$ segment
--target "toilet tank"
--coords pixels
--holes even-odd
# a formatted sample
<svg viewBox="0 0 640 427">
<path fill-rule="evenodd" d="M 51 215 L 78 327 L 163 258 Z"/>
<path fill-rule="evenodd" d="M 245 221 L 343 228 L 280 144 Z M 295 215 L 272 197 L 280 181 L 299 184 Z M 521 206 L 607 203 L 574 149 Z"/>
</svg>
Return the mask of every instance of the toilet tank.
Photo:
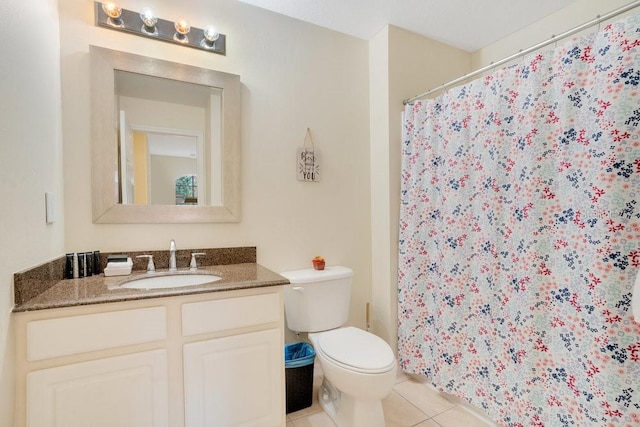
<svg viewBox="0 0 640 427">
<path fill-rule="evenodd" d="M 284 287 L 284 301 L 287 325 L 289 329 L 295 332 L 318 332 L 332 329 L 342 326 L 347 322 L 349 313 L 351 290 L 353 271 L 347 267 L 333 266 L 321 270 L 307 269 L 284 272 L 280 274 L 289 280 L 291 284 Z"/>
</svg>

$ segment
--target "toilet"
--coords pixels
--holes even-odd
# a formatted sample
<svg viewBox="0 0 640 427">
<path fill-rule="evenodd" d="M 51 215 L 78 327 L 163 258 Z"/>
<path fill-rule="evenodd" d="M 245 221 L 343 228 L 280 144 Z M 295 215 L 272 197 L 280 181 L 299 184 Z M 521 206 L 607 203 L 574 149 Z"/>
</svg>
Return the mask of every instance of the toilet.
<svg viewBox="0 0 640 427">
<path fill-rule="evenodd" d="M 353 271 L 347 267 L 333 266 L 323 270 L 305 269 L 279 273 L 292 283 L 286 286 L 284 292 L 284 303 L 288 328 L 295 332 L 306 332 L 315 350 L 317 359 L 324 373 L 324 379 L 318 397 L 321 406 L 338 427 L 385 427 L 381 401 L 391 390 L 396 378 L 396 362 L 392 349 L 385 341 L 373 334 L 357 328 L 344 326 L 348 319 Z"/>
</svg>

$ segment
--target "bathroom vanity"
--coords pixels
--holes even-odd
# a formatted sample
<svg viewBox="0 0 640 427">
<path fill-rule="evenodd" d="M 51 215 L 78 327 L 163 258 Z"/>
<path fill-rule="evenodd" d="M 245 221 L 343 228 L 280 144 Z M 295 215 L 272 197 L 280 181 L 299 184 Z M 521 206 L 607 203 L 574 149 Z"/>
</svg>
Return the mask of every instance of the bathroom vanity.
<svg viewBox="0 0 640 427">
<path fill-rule="evenodd" d="M 14 317 L 17 351 L 16 372 L 17 380 L 16 425 L 33 427 L 54 426 L 74 427 L 97 426 L 166 427 L 195 426 L 285 426 L 284 391 L 284 335 L 282 286 L 288 280 L 254 263 L 204 267 L 223 279 L 204 285 L 151 291 L 119 288 L 117 278 L 95 277 L 62 281 L 30 301 L 16 306 Z M 42 308 L 45 299 L 57 299 L 49 308 Z M 67 307 L 60 301 L 68 298 Z"/>
</svg>

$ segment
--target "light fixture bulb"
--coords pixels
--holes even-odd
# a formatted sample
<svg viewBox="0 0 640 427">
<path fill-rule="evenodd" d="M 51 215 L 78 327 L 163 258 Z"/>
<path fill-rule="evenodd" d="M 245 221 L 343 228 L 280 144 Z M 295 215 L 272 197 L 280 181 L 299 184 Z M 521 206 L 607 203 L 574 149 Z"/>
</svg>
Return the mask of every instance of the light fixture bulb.
<svg viewBox="0 0 640 427">
<path fill-rule="evenodd" d="M 144 7 L 140 13 L 140 17 L 143 23 L 146 27 L 151 28 L 155 27 L 156 24 L 158 20 L 157 16 L 155 14 L 151 8 L 147 7 Z"/>
<path fill-rule="evenodd" d="M 184 20 L 180 19 L 181 20 L 175 21 L 174 26 L 177 33 L 183 36 L 187 35 L 189 32 L 191 28 L 188 22 Z"/>
<path fill-rule="evenodd" d="M 215 42 L 219 38 L 219 34 L 216 29 L 213 25 L 212 25 L 205 27 L 203 31 L 204 37 L 207 41 L 211 43 Z"/>
<path fill-rule="evenodd" d="M 119 19 L 122 13 L 122 8 L 115 3 L 113 2 L 103 2 L 102 5 L 102 9 L 109 18 L 114 19 Z"/>
</svg>

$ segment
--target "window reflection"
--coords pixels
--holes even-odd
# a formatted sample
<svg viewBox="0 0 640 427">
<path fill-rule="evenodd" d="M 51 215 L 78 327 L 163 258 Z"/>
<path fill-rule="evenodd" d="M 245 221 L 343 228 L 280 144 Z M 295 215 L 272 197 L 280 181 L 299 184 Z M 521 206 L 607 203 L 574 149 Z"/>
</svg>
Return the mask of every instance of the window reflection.
<svg viewBox="0 0 640 427">
<path fill-rule="evenodd" d="M 197 205 L 198 201 L 198 196 L 197 175 L 185 175 L 176 179 L 175 184 L 176 201 L 176 205 Z"/>
</svg>

